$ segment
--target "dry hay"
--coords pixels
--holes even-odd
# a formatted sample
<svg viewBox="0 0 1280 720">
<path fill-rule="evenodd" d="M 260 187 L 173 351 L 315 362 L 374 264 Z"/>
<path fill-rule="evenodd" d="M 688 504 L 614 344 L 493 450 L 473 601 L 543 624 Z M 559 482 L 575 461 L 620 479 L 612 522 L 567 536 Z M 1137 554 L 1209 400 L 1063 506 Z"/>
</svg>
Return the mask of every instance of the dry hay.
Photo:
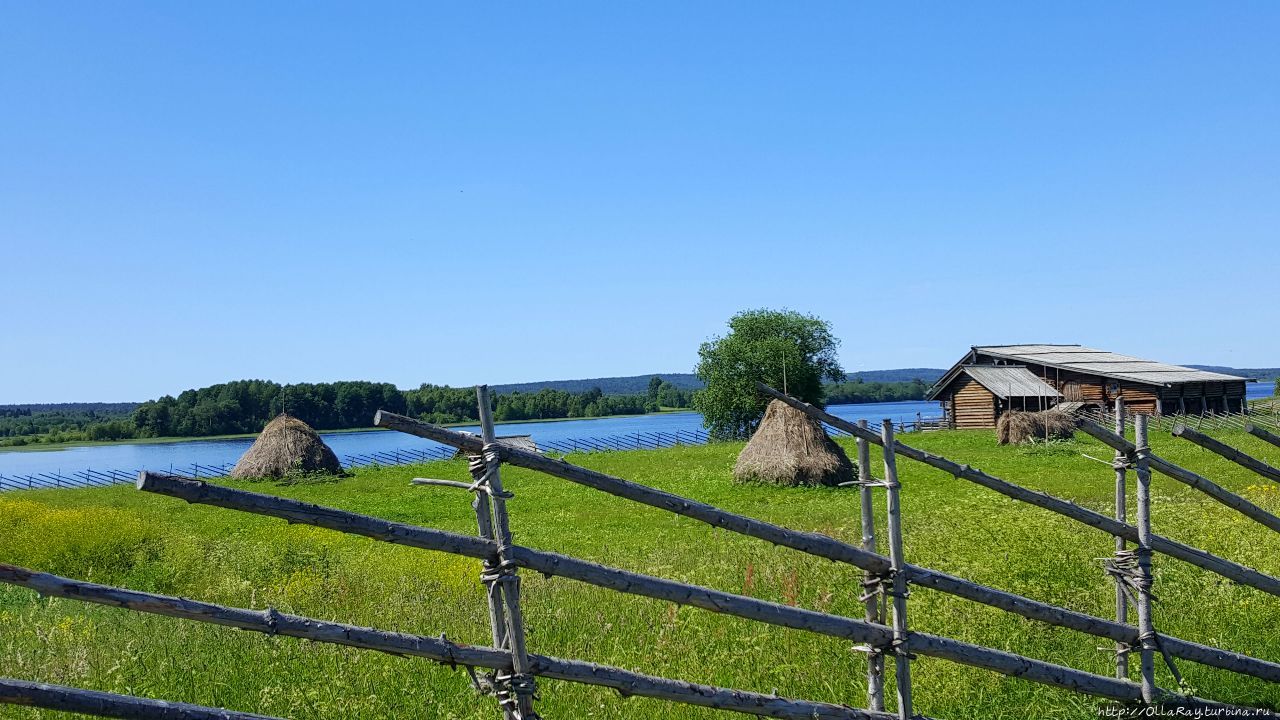
<svg viewBox="0 0 1280 720">
<path fill-rule="evenodd" d="M 1042 440 L 1070 439 L 1076 430 L 1076 421 L 1070 414 L 1054 409 L 1034 412 L 1024 411 L 1008 411 L 1002 414 L 996 425 L 997 440 L 999 444 L 1017 444 Z"/>
<path fill-rule="evenodd" d="M 758 482 L 781 485 L 833 485 L 854 480 L 856 475 L 853 465 L 841 447 L 828 437 L 819 422 L 779 400 L 773 400 L 768 406 L 759 426 L 738 458 L 733 471 L 735 479 L 741 482 Z"/>
<path fill-rule="evenodd" d="M 281 414 L 266 425 L 260 435 L 232 469 L 231 478 L 277 478 L 310 473 L 342 474 L 342 468 L 336 456 L 313 429 L 304 422 L 286 414 Z"/>
</svg>

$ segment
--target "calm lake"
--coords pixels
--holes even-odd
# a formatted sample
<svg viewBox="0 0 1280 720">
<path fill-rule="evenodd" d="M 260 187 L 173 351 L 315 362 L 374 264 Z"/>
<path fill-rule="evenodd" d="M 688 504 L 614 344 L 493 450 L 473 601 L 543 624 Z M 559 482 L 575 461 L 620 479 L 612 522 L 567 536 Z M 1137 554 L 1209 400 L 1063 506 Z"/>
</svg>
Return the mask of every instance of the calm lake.
<svg viewBox="0 0 1280 720">
<path fill-rule="evenodd" d="M 0 451 L 0 476 L 29 475 L 44 473 L 71 474 L 89 469 L 137 472 L 142 469 L 160 471 L 189 467 L 194 463 L 211 466 L 234 463 L 253 441 L 248 438 L 144 444 L 126 443 L 66 448 L 46 451 Z M 702 429 L 701 415 L 688 412 L 627 417 L 503 424 L 497 427 L 499 435 L 531 435 L 537 443 L 581 438 L 617 436 L 645 432 L 689 431 Z M 440 446 L 433 442 L 392 431 L 371 430 L 367 431 L 322 434 L 324 439 L 339 457 L 409 449 L 426 449 Z M 864 419 L 874 423 L 886 418 L 898 422 L 916 420 L 918 414 L 927 418 L 941 416 L 940 404 L 935 402 L 911 401 L 884 403 L 831 405 L 828 409 L 833 415 L 854 421 Z M 1274 384 L 1260 382 L 1246 385 L 1250 399 L 1270 396 Z M 468 426 L 460 429 L 479 433 L 478 427 Z"/>
<path fill-rule="evenodd" d="M 142 469 L 160 471 L 188 467 L 194 463 L 211 466 L 234 463 L 253 441 L 248 438 L 237 439 L 199 440 L 165 443 L 127 443 L 63 448 L 55 450 L 0 451 L 0 476 L 29 475 L 43 473 L 70 474 L 90 469 L 137 471 Z M 536 442 L 625 435 L 640 432 L 664 432 L 702 430 L 702 416 L 694 411 L 626 417 L 502 424 L 496 427 L 499 435 L 531 435 Z M 439 447 L 436 443 L 393 431 L 372 430 L 356 432 L 323 433 L 322 437 L 339 457 L 397 450 Z M 941 416 L 940 404 L 934 402 L 912 401 L 865 404 L 831 405 L 828 410 L 841 418 L 877 422 L 886 418 L 899 422 L 916 420 L 918 413 L 926 417 Z M 458 429 L 479 433 L 478 427 L 469 426 Z"/>
</svg>

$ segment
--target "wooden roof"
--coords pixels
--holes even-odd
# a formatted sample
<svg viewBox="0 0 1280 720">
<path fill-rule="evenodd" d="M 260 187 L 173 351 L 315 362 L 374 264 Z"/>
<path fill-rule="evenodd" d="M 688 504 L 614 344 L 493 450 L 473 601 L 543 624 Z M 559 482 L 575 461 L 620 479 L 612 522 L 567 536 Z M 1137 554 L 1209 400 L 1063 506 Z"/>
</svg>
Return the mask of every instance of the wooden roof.
<svg viewBox="0 0 1280 720">
<path fill-rule="evenodd" d="M 1246 378 L 1168 364 L 1075 345 L 1032 344 L 1028 345 L 972 346 L 973 353 L 1021 363 L 1033 364 L 1110 378 L 1157 386 L 1167 386 L 1184 383 L 1236 381 L 1243 382 Z"/>
<path fill-rule="evenodd" d="M 1005 399 L 1012 397 L 1061 398 L 1060 393 L 1022 366 L 1004 366 L 971 364 L 956 366 L 934 386 L 925 398 L 933 401 L 959 374 L 965 374 L 998 397 Z"/>
</svg>

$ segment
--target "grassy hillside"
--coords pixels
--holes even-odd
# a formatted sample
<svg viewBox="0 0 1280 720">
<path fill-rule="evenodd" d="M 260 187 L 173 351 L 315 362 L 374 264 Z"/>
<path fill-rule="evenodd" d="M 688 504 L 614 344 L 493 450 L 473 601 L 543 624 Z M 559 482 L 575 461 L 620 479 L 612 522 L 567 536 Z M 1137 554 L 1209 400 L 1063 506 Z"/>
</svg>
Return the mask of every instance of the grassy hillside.
<svg viewBox="0 0 1280 720">
<path fill-rule="evenodd" d="M 488 637 L 477 562 L 118 488 L 0 494 L 0 560 L 100 582 L 254 608 L 274 606 L 284 611 L 483 644 Z M 463 672 L 419 661 L 36 597 L 26 590 L 0 586 L 0 665 L 7 675 L 304 718 L 424 718 L 486 720 L 496 717 L 492 699 L 475 697 Z M 864 656 L 842 641 L 748 622 L 588 587 L 568 580 L 525 576 L 530 649 L 709 683 L 857 705 L 864 701 Z M 516 539 L 524 544 L 771 600 L 860 617 L 858 570 L 771 546 L 531 472 L 506 469 Z M 907 557 L 914 562 L 1104 617 L 1112 613 L 1113 591 L 1098 562 L 1112 552 L 1112 538 L 904 459 L 901 467 Z M 574 457 L 582 464 L 768 520 L 858 542 L 857 495 L 853 490 L 746 487 L 732 484 L 729 472 L 740 445 L 723 445 Z M 1280 598 L 1227 584 L 1194 567 L 1157 556 L 1156 625 L 1162 632 L 1280 660 Z M 1084 440 L 1028 449 L 996 446 L 989 431 L 912 434 L 907 442 L 972 464 L 1001 476 L 1110 513 L 1111 469 L 1081 455 L 1110 456 L 1099 444 Z M 1069 693 L 923 657 L 913 664 L 918 712 L 941 718 L 1094 718 L 1094 703 Z M 452 489 L 409 487 L 414 475 L 463 479 L 462 462 L 419 468 L 371 469 L 341 482 L 292 486 L 254 485 L 256 489 L 393 519 L 468 533 L 475 532 L 468 496 Z M 911 626 L 1107 674 L 1113 662 L 1100 639 L 1027 621 L 928 590 L 917 590 L 910 599 Z M 1280 539 L 1175 482 L 1156 477 L 1153 517 L 1156 531 L 1274 574 L 1280 574 Z M 547 717 L 681 720 L 731 716 L 544 680 L 540 708 Z M 1188 444 L 1165 436 L 1154 439 L 1156 451 L 1202 472 L 1275 512 L 1280 512 L 1280 490 Z M 1280 704 L 1280 687 L 1182 662 L 1179 668 L 1198 691 L 1222 701 Z M 1225 435 L 1226 440 L 1279 463 L 1280 453 L 1247 436 Z M 0 706 L 0 718 L 52 718 L 58 715 Z"/>
</svg>

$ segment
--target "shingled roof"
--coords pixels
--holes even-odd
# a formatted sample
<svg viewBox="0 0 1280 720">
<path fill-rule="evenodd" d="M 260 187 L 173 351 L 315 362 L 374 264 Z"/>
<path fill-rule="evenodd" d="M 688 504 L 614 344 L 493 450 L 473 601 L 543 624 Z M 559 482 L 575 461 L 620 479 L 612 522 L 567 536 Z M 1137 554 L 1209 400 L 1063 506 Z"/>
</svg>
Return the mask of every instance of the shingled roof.
<svg viewBox="0 0 1280 720">
<path fill-rule="evenodd" d="M 957 365 L 935 384 L 925 398 L 933 401 L 961 372 L 967 375 L 998 397 L 1005 399 L 1013 397 L 1027 397 L 1056 399 L 1062 397 L 1059 392 L 1036 376 L 1023 366 L 969 365 Z"/>
<path fill-rule="evenodd" d="M 1178 366 L 1075 345 L 1028 344 L 1022 345 L 976 346 L 971 349 L 976 353 L 1019 363 L 1041 365 L 1149 385 L 1166 386 L 1179 383 L 1241 381 L 1247 379 L 1242 377 Z"/>
</svg>

